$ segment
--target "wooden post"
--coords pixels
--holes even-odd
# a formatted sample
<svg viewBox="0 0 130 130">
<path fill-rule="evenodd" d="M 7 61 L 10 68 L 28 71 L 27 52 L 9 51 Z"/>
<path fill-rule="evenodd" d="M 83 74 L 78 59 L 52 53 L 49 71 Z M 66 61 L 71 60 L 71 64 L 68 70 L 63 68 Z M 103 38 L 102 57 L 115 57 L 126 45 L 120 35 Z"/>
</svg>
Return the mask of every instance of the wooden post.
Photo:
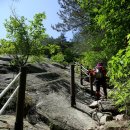
<svg viewBox="0 0 130 130">
<path fill-rule="evenodd" d="M 75 107 L 76 103 L 75 98 L 75 84 L 74 77 L 75 79 L 74 72 L 74 65 L 71 65 L 71 90 L 70 88 L 71 94 L 71 107 Z"/>
<path fill-rule="evenodd" d="M 21 67 L 21 72 L 19 84 L 18 96 L 17 101 L 16 115 L 15 130 L 23 130 L 23 122 L 24 108 L 25 93 L 26 85 L 26 67 Z"/>
<path fill-rule="evenodd" d="M 91 72 L 89 75 L 89 79 L 91 91 L 91 96 L 93 96 L 93 81 L 92 77 L 93 79 Z"/>
<path fill-rule="evenodd" d="M 80 84 L 83 85 L 83 77 L 82 68 L 82 64 L 80 64 Z"/>
</svg>

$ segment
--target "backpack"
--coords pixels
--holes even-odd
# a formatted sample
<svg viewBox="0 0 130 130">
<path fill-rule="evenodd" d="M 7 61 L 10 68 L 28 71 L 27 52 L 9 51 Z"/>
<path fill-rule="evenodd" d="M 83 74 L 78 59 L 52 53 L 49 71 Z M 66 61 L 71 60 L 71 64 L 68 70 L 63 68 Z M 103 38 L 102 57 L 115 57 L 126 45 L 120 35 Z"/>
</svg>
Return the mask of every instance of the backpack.
<svg viewBox="0 0 130 130">
<path fill-rule="evenodd" d="M 96 67 L 95 72 L 95 77 L 98 78 L 103 78 L 104 77 L 103 68 L 101 67 Z"/>
</svg>

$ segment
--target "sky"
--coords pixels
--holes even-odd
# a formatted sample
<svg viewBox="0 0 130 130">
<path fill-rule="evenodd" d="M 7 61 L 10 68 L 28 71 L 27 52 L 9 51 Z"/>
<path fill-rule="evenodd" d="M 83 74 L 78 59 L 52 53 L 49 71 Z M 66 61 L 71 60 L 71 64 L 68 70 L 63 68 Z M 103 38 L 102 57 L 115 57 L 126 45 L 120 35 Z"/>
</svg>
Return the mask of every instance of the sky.
<svg viewBox="0 0 130 130">
<path fill-rule="evenodd" d="M 34 15 L 37 13 L 45 12 L 46 16 L 46 18 L 43 22 L 46 29 L 46 33 L 50 36 L 54 37 L 52 38 L 56 38 L 62 34 L 56 31 L 51 28 L 51 25 L 54 25 L 61 21 L 59 18 L 59 15 L 58 17 L 57 12 L 59 12 L 60 7 L 58 3 L 58 0 L 13 0 L 0 0 L 0 39 L 6 37 L 6 30 L 3 24 L 5 20 L 5 19 L 9 19 L 9 16 L 13 14 L 12 13 L 11 10 L 13 9 L 14 10 L 15 9 L 16 14 L 19 16 L 23 16 L 29 20 L 32 20 Z M 72 38 L 72 32 L 69 32 L 65 35 L 68 41 L 69 40 Z"/>
</svg>

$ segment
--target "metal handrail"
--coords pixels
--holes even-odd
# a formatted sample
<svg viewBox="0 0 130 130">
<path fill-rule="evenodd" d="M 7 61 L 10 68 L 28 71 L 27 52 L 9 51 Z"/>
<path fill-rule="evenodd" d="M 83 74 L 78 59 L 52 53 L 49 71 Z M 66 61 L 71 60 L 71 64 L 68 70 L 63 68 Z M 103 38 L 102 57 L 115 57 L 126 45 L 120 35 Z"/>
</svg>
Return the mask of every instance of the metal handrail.
<svg viewBox="0 0 130 130">
<path fill-rule="evenodd" d="M 82 64 L 76 63 L 78 66 L 80 66 L 80 84 L 83 85 L 83 80 L 82 79 L 83 79 L 82 75 L 83 75 L 83 73 L 88 77 L 89 77 L 90 88 L 91 88 L 91 96 L 93 96 L 93 80 L 92 80 L 92 76 L 91 73 L 86 73 L 90 71 L 87 69 Z M 82 72 L 84 72 L 82 73 Z"/>
<path fill-rule="evenodd" d="M 8 86 L 1 92 L 0 97 L 1 99 L 5 94 L 15 82 L 18 78 L 19 78 L 19 86 L 17 86 L 17 87 L 13 92 L 12 94 L 3 106 L 0 111 L 0 115 L 2 114 L 12 99 L 18 90 L 18 95 L 16 107 L 17 108 L 16 111 L 16 118 L 15 125 L 14 129 L 16 130 L 20 129 L 18 130 L 23 130 L 23 124 L 24 108 L 25 97 L 26 83 L 26 76 L 27 74 L 26 67 L 24 66 L 20 68 L 20 72 L 18 74 Z M 20 79 L 19 77 L 20 76 Z"/>
<path fill-rule="evenodd" d="M 2 114 L 7 107 L 8 105 L 12 99 L 14 95 L 15 95 L 18 90 L 19 86 L 17 86 L 17 87 L 9 98 L 1 109 L 0 111 L 0 115 L 2 115 Z"/>
<path fill-rule="evenodd" d="M 82 73 L 83 71 L 85 75 L 89 77 L 89 74 L 85 73 L 89 71 L 88 69 L 87 69 L 81 64 L 77 62 L 75 62 L 75 65 L 81 66 L 82 70 L 81 68 Z"/>
<path fill-rule="evenodd" d="M 0 100 L 10 88 L 13 84 L 19 77 L 21 73 L 20 71 L 18 74 L 12 81 L 0 94 Z"/>
<path fill-rule="evenodd" d="M 80 66 L 82 67 L 81 71 L 84 72 L 85 75 L 89 76 L 86 72 L 90 71 L 87 69 L 82 65 Z"/>
<path fill-rule="evenodd" d="M 0 94 L 0 100 L 6 93 L 15 82 L 19 77 L 21 73 L 20 71 L 17 75 L 12 81 Z M 0 116 L 2 114 L 10 102 L 17 91 L 19 87 L 18 85 L 17 87 L 14 91 L 10 97 L 3 106 L 0 110 Z"/>
</svg>

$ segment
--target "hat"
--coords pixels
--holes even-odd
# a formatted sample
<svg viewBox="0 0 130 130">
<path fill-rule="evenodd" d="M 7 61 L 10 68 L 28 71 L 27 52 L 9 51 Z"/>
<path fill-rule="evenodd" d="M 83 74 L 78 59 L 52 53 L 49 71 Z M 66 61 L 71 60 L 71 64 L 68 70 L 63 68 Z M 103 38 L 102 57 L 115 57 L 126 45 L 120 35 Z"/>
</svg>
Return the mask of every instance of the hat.
<svg viewBox="0 0 130 130">
<path fill-rule="evenodd" d="M 99 67 L 103 66 L 103 63 L 99 63 L 95 66 Z"/>
</svg>

